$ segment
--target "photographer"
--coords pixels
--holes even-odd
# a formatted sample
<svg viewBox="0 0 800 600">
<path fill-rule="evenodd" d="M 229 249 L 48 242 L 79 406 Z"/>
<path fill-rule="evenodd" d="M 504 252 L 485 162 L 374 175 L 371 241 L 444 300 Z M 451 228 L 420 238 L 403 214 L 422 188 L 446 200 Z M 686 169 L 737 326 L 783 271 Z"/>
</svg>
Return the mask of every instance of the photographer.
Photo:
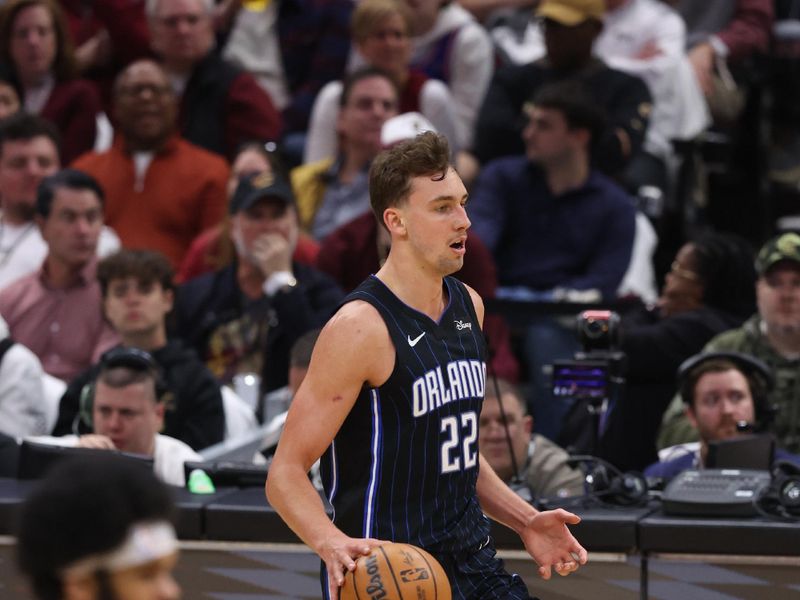
<svg viewBox="0 0 800 600">
<path fill-rule="evenodd" d="M 600 441 L 599 454 L 623 470 L 641 469 L 656 460 L 655 438 L 663 414 L 675 391 L 674 375 L 682 361 L 699 351 L 714 335 L 737 326 L 751 313 L 754 305 L 753 283 L 755 279 L 752 250 L 745 240 L 729 234 L 707 233 L 686 244 L 677 253 L 656 306 L 623 318 L 620 345 L 627 358 L 627 379 L 624 395 L 608 417 L 607 426 Z"/>
<path fill-rule="evenodd" d="M 769 426 L 772 415 L 767 395 L 772 377 L 767 365 L 746 355 L 733 352 L 715 352 L 697 355 L 684 362 L 679 371 L 680 395 L 685 406 L 686 417 L 698 431 L 700 440 L 696 445 L 681 445 L 662 450 L 663 460 L 646 468 L 645 476 L 671 479 L 688 468 L 704 468 L 707 459 L 709 443 L 738 437 L 748 430 L 763 431 Z M 800 458 L 777 448 L 774 460 L 788 460 L 800 464 Z"/>
<path fill-rule="evenodd" d="M 527 414 L 526 403 L 515 386 L 502 379 L 487 382 L 485 395 L 480 417 L 479 438 L 479 447 L 482 454 L 501 479 L 516 489 L 520 495 L 531 495 L 530 499 L 574 496 L 584 494 L 584 473 L 580 470 L 567 465 L 568 453 L 540 434 L 531 434 L 534 419 Z"/>
</svg>

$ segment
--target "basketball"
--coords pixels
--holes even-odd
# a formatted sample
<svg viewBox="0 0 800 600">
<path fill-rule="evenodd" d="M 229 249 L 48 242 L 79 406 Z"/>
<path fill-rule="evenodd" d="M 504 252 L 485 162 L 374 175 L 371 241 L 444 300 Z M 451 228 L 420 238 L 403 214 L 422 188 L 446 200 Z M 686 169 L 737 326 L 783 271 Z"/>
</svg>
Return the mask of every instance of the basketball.
<svg viewBox="0 0 800 600">
<path fill-rule="evenodd" d="M 369 600 L 374 598 L 384 600 L 451 600 L 451 590 L 449 581 L 441 565 L 427 552 L 415 546 L 401 543 L 388 543 L 372 549 L 372 553 L 358 558 L 354 571 L 347 573 L 340 594 L 340 600 Z"/>
</svg>

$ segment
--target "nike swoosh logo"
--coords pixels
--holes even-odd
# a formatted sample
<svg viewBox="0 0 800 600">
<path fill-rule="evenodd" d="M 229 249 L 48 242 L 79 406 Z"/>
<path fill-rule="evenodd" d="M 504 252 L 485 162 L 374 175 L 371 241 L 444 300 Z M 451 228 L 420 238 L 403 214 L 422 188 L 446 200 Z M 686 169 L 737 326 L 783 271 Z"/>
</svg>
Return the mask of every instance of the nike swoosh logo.
<svg viewBox="0 0 800 600">
<path fill-rule="evenodd" d="M 424 336 L 426 332 L 422 332 L 421 334 L 412 340 L 412 339 L 409 334 L 407 337 L 407 340 L 410 346 L 410 347 L 414 347 L 421 339 Z"/>
</svg>

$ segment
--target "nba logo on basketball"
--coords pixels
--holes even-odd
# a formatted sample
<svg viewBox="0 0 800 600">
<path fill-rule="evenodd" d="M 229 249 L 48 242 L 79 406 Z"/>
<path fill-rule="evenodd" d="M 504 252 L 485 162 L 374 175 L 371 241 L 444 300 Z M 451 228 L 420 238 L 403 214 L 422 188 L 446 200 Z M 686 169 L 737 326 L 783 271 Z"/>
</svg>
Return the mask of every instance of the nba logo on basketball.
<svg viewBox="0 0 800 600">
<path fill-rule="evenodd" d="M 411 569 L 400 571 L 400 576 L 403 582 L 409 582 L 416 581 L 425 580 L 429 578 L 429 574 L 427 569 L 423 568 L 414 568 L 416 569 Z"/>
</svg>

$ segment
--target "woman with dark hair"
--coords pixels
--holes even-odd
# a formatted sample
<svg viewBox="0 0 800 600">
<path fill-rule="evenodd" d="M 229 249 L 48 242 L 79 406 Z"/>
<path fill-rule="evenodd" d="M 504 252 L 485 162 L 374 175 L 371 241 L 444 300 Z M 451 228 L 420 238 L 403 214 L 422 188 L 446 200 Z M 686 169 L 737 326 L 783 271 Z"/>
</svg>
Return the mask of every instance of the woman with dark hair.
<svg viewBox="0 0 800 600">
<path fill-rule="evenodd" d="M 754 285 L 756 278 L 753 249 L 747 241 L 731 234 L 706 233 L 687 243 L 679 250 L 665 279 L 661 294 L 655 306 L 623 317 L 620 346 L 627 359 L 626 383 L 623 396 L 611 410 L 597 449 L 599 454 L 623 470 L 641 469 L 657 460 L 655 440 L 662 416 L 676 391 L 675 373 L 684 360 L 700 351 L 711 338 L 722 332 L 739 326 L 755 309 Z M 575 429 L 565 425 L 562 435 L 575 436 Z"/>
<path fill-rule="evenodd" d="M 68 164 L 79 155 L 93 148 L 97 130 L 96 119 L 102 108 L 98 94 L 92 83 L 78 78 L 74 53 L 63 14 L 59 5 L 52 0 L 8 0 L 0 12 L 0 59 L 10 71 L 26 111 L 43 117 L 53 122 L 61 131 L 63 142 L 61 150 L 63 164 Z"/>
</svg>

